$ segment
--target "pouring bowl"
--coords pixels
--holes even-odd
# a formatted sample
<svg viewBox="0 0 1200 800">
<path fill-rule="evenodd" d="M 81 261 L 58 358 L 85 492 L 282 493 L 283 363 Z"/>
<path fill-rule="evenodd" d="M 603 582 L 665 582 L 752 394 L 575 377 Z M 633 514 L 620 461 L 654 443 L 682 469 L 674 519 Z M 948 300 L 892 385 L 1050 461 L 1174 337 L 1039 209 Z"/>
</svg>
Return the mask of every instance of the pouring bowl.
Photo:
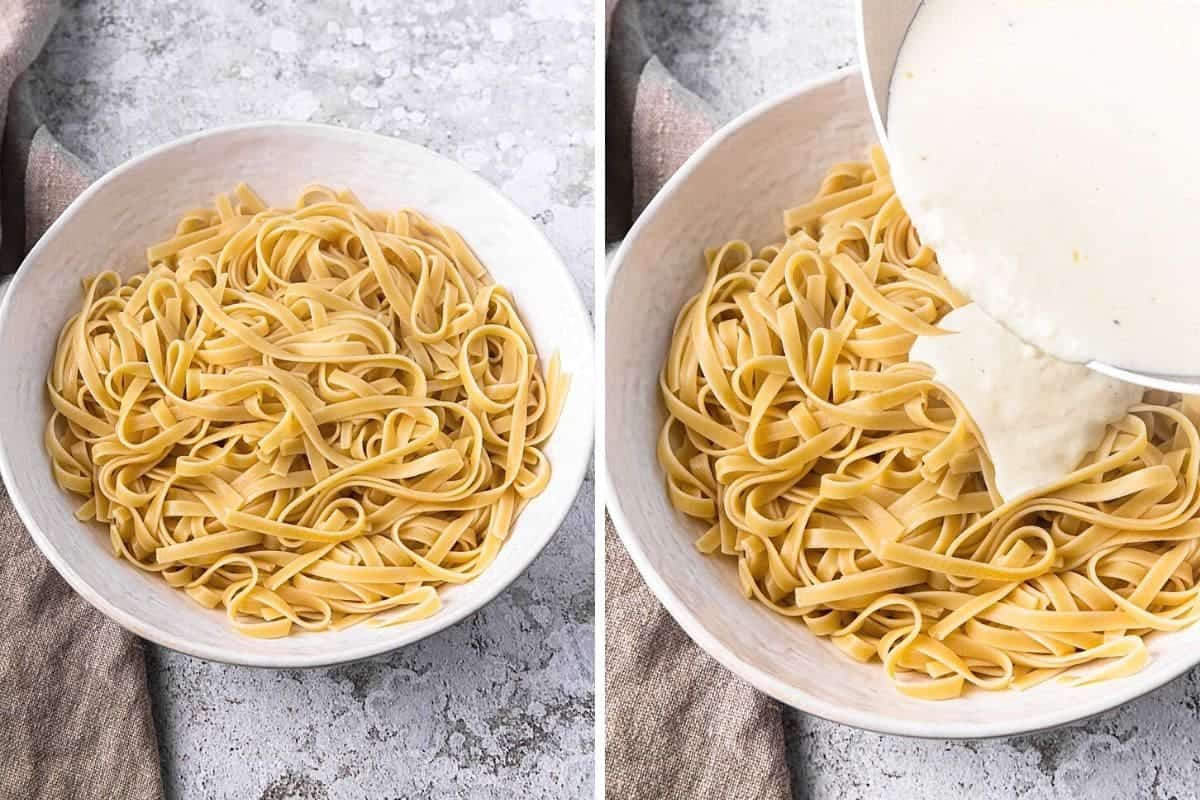
<svg viewBox="0 0 1200 800">
<path fill-rule="evenodd" d="M 887 115 L 889 91 L 897 59 L 910 26 L 924 0 L 856 0 L 856 23 L 860 65 L 871 116 L 879 140 L 890 160 L 895 160 L 887 136 Z M 1200 394 L 1200 375 L 1189 376 L 1138 372 L 1093 360 L 1087 364 L 1089 368 L 1107 376 L 1146 387 L 1185 394 Z"/>
</svg>

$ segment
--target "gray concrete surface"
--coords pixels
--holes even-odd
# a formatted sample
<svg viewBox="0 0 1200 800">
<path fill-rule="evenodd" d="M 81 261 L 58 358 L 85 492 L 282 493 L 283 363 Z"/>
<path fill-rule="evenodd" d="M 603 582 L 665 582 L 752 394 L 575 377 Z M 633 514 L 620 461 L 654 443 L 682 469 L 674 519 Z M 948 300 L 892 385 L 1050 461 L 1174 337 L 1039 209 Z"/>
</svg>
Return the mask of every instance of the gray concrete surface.
<svg viewBox="0 0 1200 800">
<path fill-rule="evenodd" d="M 862 732 L 795 712 L 788 713 L 789 756 L 796 800 L 820 799 L 919 798 L 926 800 L 961 800 L 965 798 L 1038 798 L 1102 800 L 1106 798 L 1149 798 L 1179 800 L 1200 796 L 1200 671 L 1194 671 L 1169 686 L 1103 716 L 1063 729 L 1031 736 L 976 742 L 919 741 Z M 722 119 L 728 119 L 753 104 L 806 80 L 857 63 L 851 0 L 642 0 L 644 30 L 653 50 L 682 83 L 708 101 Z"/>
<path fill-rule="evenodd" d="M 323 121 L 407 138 L 457 159 L 499 186 L 541 224 L 567 261 L 589 306 L 593 287 L 593 8 L 590 0 L 413 0 L 173 0 L 79 0 L 71 2 L 34 70 L 36 103 L 54 133 L 84 159 L 103 171 L 160 142 L 213 125 L 268 118 Z M 471 620 L 394 655 L 341 668 L 306 671 L 253 670 L 209 663 L 155 649 L 149 663 L 168 797 L 334 800 L 370 798 L 591 798 L 593 791 L 593 484 L 590 476 L 569 518 L 547 550 L 512 588 Z"/>
</svg>

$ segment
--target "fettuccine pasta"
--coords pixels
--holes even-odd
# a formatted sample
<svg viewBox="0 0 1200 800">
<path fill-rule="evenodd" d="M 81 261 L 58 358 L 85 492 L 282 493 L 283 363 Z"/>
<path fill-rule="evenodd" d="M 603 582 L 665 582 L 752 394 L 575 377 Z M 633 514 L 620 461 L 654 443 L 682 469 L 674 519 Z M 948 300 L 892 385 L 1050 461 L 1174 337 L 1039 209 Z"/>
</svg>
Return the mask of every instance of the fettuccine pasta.
<svg viewBox="0 0 1200 800">
<path fill-rule="evenodd" d="M 1200 403 L 1149 391 L 1071 475 L 1041 490 L 1002 502 L 982 436 L 956 397 L 933 380 L 930 368 L 907 360 L 917 335 L 937 335 L 939 318 L 967 301 L 942 276 L 934 253 L 922 244 L 895 194 L 882 152 L 875 148 L 868 163 L 840 163 L 831 169 L 813 201 L 784 212 L 785 239 L 758 252 L 740 240 L 707 251 L 704 286 L 680 311 L 660 383 L 667 414 L 657 446 L 671 502 L 678 510 L 705 523 L 696 545 L 701 552 L 734 560 L 744 595 L 802 623 L 858 661 L 879 660 L 903 693 L 925 699 L 953 698 L 970 686 L 988 690 L 1023 689 L 1056 676 L 1075 684 L 1131 675 L 1147 662 L 1146 634 L 1183 629 L 1200 617 L 1200 490 Z"/>
<path fill-rule="evenodd" d="M 60 486 L 84 498 L 77 517 L 107 524 L 113 554 L 179 588 L 207 608 L 223 607 L 234 628 L 253 637 L 282 637 L 296 630 L 341 629 L 363 621 L 387 626 L 430 616 L 440 608 L 438 587 L 470 581 L 490 566 L 524 505 L 547 486 L 551 469 L 541 449 L 556 424 L 568 385 L 555 356 L 542 373 L 535 348 L 507 291 L 495 285 L 459 234 L 412 211 L 369 211 L 350 192 L 309 185 L 290 209 L 270 208 L 243 184 L 208 208 L 185 213 L 171 238 L 146 250 L 148 270 L 125 281 L 111 271 L 85 282 L 82 307 L 61 332 L 46 387 L 53 407 L 44 438 Z"/>
</svg>

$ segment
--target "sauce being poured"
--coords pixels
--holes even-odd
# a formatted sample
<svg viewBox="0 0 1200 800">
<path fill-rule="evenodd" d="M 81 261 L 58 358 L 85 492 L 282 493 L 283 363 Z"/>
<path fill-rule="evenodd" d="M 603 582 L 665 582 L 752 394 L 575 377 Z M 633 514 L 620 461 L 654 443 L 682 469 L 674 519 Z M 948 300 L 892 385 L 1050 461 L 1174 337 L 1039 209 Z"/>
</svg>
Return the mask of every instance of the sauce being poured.
<svg viewBox="0 0 1200 800">
<path fill-rule="evenodd" d="M 1093 359 L 1144 372 L 1200 375 L 1200 270 L 1192 247 L 1200 211 L 1200 107 L 1190 95 L 1191 76 L 1200 74 L 1200 4 L 1194 0 L 1056 0 L 925 0 L 899 53 L 888 104 L 889 157 L 898 194 L 926 244 L 933 247 L 949 280 L 1013 333 L 1059 359 L 1083 363 Z"/>
<path fill-rule="evenodd" d="M 996 488 L 1005 501 L 1055 482 L 1076 469 L 1086 455 L 1100 443 L 1108 424 L 1122 418 L 1142 397 L 1142 388 L 1097 373 L 1084 366 L 1052 358 L 1025 343 L 989 317 L 974 303 L 948 313 L 938 325 L 956 334 L 917 338 L 909 358 L 933 366 L 936 380 L 953 392 L 962 402 L 981 431 L 994 467 Z"/>
</svg>

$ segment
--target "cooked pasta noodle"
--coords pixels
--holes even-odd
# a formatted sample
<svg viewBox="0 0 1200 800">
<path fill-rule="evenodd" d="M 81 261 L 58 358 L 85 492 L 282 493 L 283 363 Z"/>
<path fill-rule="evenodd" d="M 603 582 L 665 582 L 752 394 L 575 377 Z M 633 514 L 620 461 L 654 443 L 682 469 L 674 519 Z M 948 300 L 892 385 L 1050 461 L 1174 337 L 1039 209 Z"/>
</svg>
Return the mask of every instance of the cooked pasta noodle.
<svg viewBox="0 0 1200 800">
<path fill-rule="evenodd" d="M 937 335 L 939 318 L 967 301 L 941 275 L 934 252 L 923 246 L 893 191 L 886 162 L 877 147 L 867 163 L 843 163 L 832 167 L 813 201 L 785 212 L 786 239 L 756 253 L 741 240 L 707 251 L 705 284 L 680 311 L 660 383 L 667 414 L 657 446 L 671 502 L 680 511 L 705 522 L 697 549 L 735 560 L 742 592 L 782 615 L 795 617 L 857 661 L 879 660 L 902 693 L 925 699 L 956 698 L 968 685 L 984 689 L 1025 688 L 1086 664 L 1062 679 L 1077 684 L 1131 674 L 1147 663 L 1146 634 L 1181 629 L 1200 617 L 1200 493 L 1198 487 L 1200 403 L 1149 391 L 1072 474 L 1041 490 L 1002 502 L 982 436 L 956 397 L 933 380 L 930 368 L 907 360 L 917 335 Z"/>
<path fill-rule="evenodd" d="M 550 467 L 541 449 L 556 423 L 568 384 L 555 356 L 542 376 L 536 351 L 507 291 L 497 286 L 458 234 L 411 211 L 368 211 L 350 192 L 307 186 L 292 209 L 269 208 L 244 184 L 209 208 L 186 212 L 170 239 L 147 249 L 148 270 L 125 281 L 111 271 L 86 281 L 82 310 L 64 326 L 46 385 L 53 408 L 44 436 L 58 484 L 85 499 L 76 516 L 107 523 L 113 553 L 178 588 L 207 608 L 223 607 L 234 628 L 253 637 L 281 637 L 297 630 L 341 629 L 363 621 L 384 626 L 431 616 L 440 608 L 438 586 L 468 582 L 490 566 L 521 509 L 550 481 Z"/>
</svg>

